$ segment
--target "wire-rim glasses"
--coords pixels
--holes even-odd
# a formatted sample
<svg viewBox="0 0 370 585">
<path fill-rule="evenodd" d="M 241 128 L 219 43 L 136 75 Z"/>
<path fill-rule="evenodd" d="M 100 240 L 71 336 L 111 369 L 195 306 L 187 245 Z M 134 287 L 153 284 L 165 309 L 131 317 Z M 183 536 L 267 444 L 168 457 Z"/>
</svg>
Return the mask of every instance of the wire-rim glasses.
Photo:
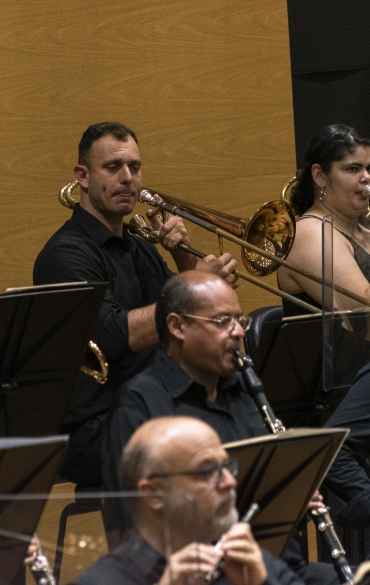
<svg viewBox="0 0 370 585">
<path fill-rule="evenodd" d="M 162 478 L 184 475 L 196 475 L 200 477 L 202 481 L 214 485 L 216 485 L 222 481 L 224 469 L 225 470 L 229 471 L 235 478 L 238 473 L 238 460 L 235 458 L 228 458 L 220 464 L 214 463 L 210 463 L 204 466 L 202 469 L 185 471 L 170 473 L 158 473 L 150 475 L 147 479 Z"/>
<path fill-rule="evenodd" d="M 186 314 L 181 314 L 180 316 L 193 319 L 197 319 L 215 323 L 218 328 L 222 330 L 229 331 L 233 330 L 236 324 L 240 325 L 244 331 L 248 331 L 252 323 L 252 318 L 248 315 L 243 315 L 238 317 L 230 316 L 225 316 L 217 318 L 207 317 L 198 315 Z"/>
</svg>

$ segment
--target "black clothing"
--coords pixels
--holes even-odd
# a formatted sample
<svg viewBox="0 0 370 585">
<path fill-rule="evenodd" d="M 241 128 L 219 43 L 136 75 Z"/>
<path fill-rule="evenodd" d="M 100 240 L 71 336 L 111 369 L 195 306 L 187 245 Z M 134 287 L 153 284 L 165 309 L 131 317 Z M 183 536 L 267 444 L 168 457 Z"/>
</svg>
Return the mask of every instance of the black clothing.
<svg viewBox="0 0 370 585">
<path fill-rule="evenodd" d="M 104 429 L 102 451 L 104 488 L 108 490 L 119 490 L 118 471 L 122 450 L 136 429 L 147 420 L 158 417 L 175 415 L 192 416 L 202 420 L 215 429 L 223 443 L 269 434 L 252 399 L 242 388 L 239 374 L 220 380 L 218 396 L 215 402 L 208 401 L 205 387 L 193 381 L 187 373 L 171 358 L 159 348 L 155 356 L 154 363 L 129 381 L 123 386 L 118 403 L 114 408 Z"/>
<path fill-rule="evenodd" d="M 111 405 L 117 388 L 127 379 L 135 374 L 148 364 L 154 353 L 154 347 L 133 354 L 128 344 L 128 332 L 127 315 L 128 311 L 155 303 L 160 294 L 163 285 L 172 274 L 153 245 L 140 238 L 128 235 L 123 229 L 122 237 L 117 237 L 95 217 L 77 204 L 70 219 L 52 236 L 38 256 L 34 269 L 34 285 L 66 282 L 87 281 L 91 283 L 108 282 L 108 288 L 99 315 L 93 340 L 98 344 L 109 364 L 109 375 L 107 385 L 101 386 L 86 374 L 80 374 L 71 404 L 60 431 L 72 435 L 69 452 L 62 473 L 65 478 L 83 485 L 99 485 L 101 478 L 99 466 L 93 466 L 98 473 L 91 479 L 80 473 L 80 456 L 85 457 L 88 446 L 92 447 L 91 457 L 97 459 L 100 447 L 100 436 L 102 424 Z M 86 468 L 88 474 L 94 470 L 88 462 Z"/>
<path fill-rule="evenodd" d="M 340 230 L 334 226 L 333 227 L 338 231 L 349 241 L 354 251 L 354 258 L 365 278 L 370 282 L 370 254 L 365 251 L 353 238 L 341 230 Z M 284 317 L 307 314 L 307 311 L 290 301 L 283 299 Z M 312 305 L 320 309 L 323 307 L 313 299 L 306 293 L 301 293 L 290 295 L 296 298 Z M 313 215 L 304 215 L 296 221 L 304 220 L 306 218 L 316 218 L 322 221 L 321 217 Z"/>
<path fill-rule="evenodd" d="M 370 480 L 364 468 L 364 459 L 370 455 L 370 364 L 366 364 L 358 374 L 353 385 L 324 426 L 329 427 L 339 427 L 350 428 L 350 433 L 335 460 L 324 482 L 340 500 L 343 506 L 339 511 L 337 518 L 338 523 L 344 526 L 360 529 L 370 526 Z"/>
<path fill-rule="evenodd" d="M 244 391 L 239 374 L 220 380 L 218 396 L 215 402 L 208 401 L 205 388 L 192 380 L 179 364 L 159 348 L 152 365 L 127 382 L 122 388 L 118 406 L 114 408 L 105 424 L 103 435 L 102 452 L 104 488 L 109 491 L 119 490 L 118 473 L 122 450 L 135 430 L 147 420 L 162 416 L 184 415 L 199 418 L 215 429 L 223 443 L 245 439 L 269 434 L 251 397 Z M 305 580 L 307 584 L 331 583 L 338 585 L 338 579 L 332 566 L 324 563 L 307 563 L 303 561 L 304 553 L 304 546 L 297 534 L 287 549 L 284 558 L 291 568 Z M 115 499 L 108 499 L 105 503 L 105 523 L 108 530 L 124 528 L 129 521 L 126 513 L 117 503 Z"/>
<path fill-rule="evenodd" d="M 166 563 L 165 559 L 134 531 L 133 531 L 127 541 L 110 554 L 103 556 L 84 573 L 77 578 L 71 585 L 151 585 L 159 581 L 165 569 Z M 294 574 L 283 561 L 276 559 L 268 552 L 263 550 L 263 556 L 268 575 L 264 585 L 303 585 L 303 581 Z M 231 583 L 222 572 L 220 577 L 214 581 L 215 585 L 227 585 Z"/>
<path fill-rule="evenodd" d="M 295 303 L 283 298 L 282 301 L 284 316 L 285 317 L 305 315 L 309 312 Z M 292 294 L 290 295 L 297 299 L 305 302 L 321 310 L 322 309 L 322 305 L 318 303 L 311 297 L 307 293 L 303 292 L 302 293 Z"/>
</svg>

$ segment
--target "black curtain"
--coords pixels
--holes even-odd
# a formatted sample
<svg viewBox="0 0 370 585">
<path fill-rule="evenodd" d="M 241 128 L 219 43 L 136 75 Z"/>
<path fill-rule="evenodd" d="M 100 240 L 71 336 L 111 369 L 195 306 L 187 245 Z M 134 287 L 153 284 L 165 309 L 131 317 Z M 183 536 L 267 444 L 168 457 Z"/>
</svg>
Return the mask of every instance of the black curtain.
<svg viewBox="0 0 370 585">
<path fill-rule="evenodd" d="M 295 132 L 297 159 L 297 168 L 302 166 L 305 150 L 316 131 L 326 124 L 335 123 L 345 123 L 353 126 L 358 130 L 370 134 L 370 51 L 369 47 L 370 7 L 370 0 L 288 0 L 288 9 L 292 78 Z"/>
</svg>

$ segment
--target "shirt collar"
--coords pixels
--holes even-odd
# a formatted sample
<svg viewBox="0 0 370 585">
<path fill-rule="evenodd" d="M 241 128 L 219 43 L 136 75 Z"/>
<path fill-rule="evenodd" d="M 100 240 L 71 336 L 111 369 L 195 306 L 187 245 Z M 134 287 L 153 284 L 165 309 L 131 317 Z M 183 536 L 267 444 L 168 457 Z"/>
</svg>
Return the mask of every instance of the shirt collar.
<svg viewBox="0 0 370 585">
<path fill-rule="evenodd" d="M 93 215 L 84 209 L 77 203 L 74 205 L 72 218 L 88 235 L 100 248 L 110 239 L 113 238 L 123 239 L 117 236 L 98 219 Z M 123 236 L 126 235 L 123 228 Z"/>
<path fill-rule="evenodd" d="M 154 365 L 158 374 L 161 379 L 164 386 L 169 395 L 176 399 L 182 396 L 193 384 L 197 384 L 179 364 L 169 356 L 162 349 L 158 349 L 155 358 Z M 227 378 L 220 378 L 218 386 L 219 390 L 230 390 L 238 384 L 238 375 L 235 374 Z"/>
</svg>

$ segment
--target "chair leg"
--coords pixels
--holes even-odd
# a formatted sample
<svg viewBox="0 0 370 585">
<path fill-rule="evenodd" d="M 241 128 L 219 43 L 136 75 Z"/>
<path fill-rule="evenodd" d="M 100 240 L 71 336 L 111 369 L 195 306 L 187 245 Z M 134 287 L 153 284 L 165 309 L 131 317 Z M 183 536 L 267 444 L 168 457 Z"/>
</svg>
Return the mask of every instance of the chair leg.
<svg viewBox="0 0 370 585">
<path fill-rule="evenodd" d="M 65 507 L 62 512 L 60 518 L 56 549 L 53 572 L 57 585 L 58 585 L 60 577 L 61 565 L 63 557 L 64 546 L 64 542 L 66 530 L 67 520 L 69 516 L 74 515 L 77 506 L 76 502 L 72 502 Z"/>
<path fill-rule="evenodd" d="M 59 526 L 53 572 L 57 585 L 59 584 L 62 560 L 63 560 L 64 544 L 68 517 L 76 515 L 94 512 L 100 510 L 101 512 L 101 502 L 85 500 L 87 501 L 80 500 L 82 501 L 76 501 L 69 504 L 63 509 L 60 517 Z"/>
</svg>

